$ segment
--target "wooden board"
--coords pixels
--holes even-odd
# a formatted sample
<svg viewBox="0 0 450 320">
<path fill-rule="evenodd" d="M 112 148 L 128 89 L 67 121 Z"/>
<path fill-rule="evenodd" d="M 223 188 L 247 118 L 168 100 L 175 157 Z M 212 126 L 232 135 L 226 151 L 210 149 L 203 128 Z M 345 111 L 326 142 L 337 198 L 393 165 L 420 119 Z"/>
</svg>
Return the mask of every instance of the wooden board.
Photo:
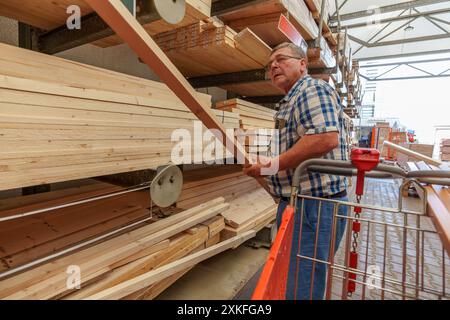
<svg viewBox="0 0 450 320">
<path fill-rule="evenodd" d="M 12 0 L 3 0 L 0 9 L 0 15 L 3 16 L 14 19 L 45 30 L 51 30 L 65 24 L 68 17 L 66 10 L 70 5 L 76 5 L 80 7 L 81 11 L 81 15 L 85 15 L 91 13 L 92 9 L 87 3 L 82 0 L 43 0 L 39 1 L 31 0 L 18 1 Z"/>
<path fill-rule="evenodd" d="M 82 16 L 92 13 L 93 11 L 86 1 L 82 0 L 43 0 L 39 1 L 31 0 L 20 1 L 12 0 L 3 0 L 0 9 L 0 15 L 20 21 L 45 30 L 52 30 L 65 24 L 69 15 L 65 10 L 71 5 L 76 5 L 80 7 Z M 211 7 L 211 0 L 186 0 L 186 12 L 185 16 L 179 24 L 172 25 L 161 19 L 144 25 L 145 30 L 151 35 L 167 31 L 175 27 L 181 27 L 210 17 Z M 104 47 L 114 46 L 123 42 L 118 36 L 111 36 L 93 43 L 93 44 Z"/>
<path fill-rule="evenodd" d="M 20 282 L 23 291 L 17 292 L 17 278 L 11 278 L 2 282 L 0 296 L 9 299 L 22 299 L 26 298 L 37 299 L 46 299 L 70 292 L 66 285 L 66 272 L 49 273 L 45 268 L 51 268 L 56 271 L 62 267 L 65 271 L 67 260 L 72 264 L 78 264 L 83 271 L 83 283 L 93 280 L 109 271 L 112 264 L 118 267 L 117 261 L 131 262 L 129 257 L 164 240 L 219 214 L 228 208 L 228 204 L 223 203 L 223 199 L 218 199 L 205 205 L 201 205 L 196 208 L 184 212 L 135 230 L 123 235 L 64 258 L 60 258 L 59 262 L 32 269 L 31 274 L 24 273 L 18 276 L 22 278 L 30 277 L 34 284 Z M 43 277 L 39 277 L 39 269 L 45 272 Z M 91 256 L 90 260 L 82 257 L 87 257 Z M 11 287 L 15 287 L 14 291 Z"/>
<path fill-rule="evenodd" d="M 287 0 L 270 0 L 268 1 L 262 1 L 256 4 L 249 6 L 244 6 L 233 11 L 231 11 L 219 16 L 221 20 L 239 30 L 238 25 L 242 26 L 243 28 L 248 27 L 262 39 L 265 40 L 265 32 L 270 31 L 270 27 L 265 30 L 259 27 L 266 21 L 270 22 L 269 15 L 274 14 L 288 13 L 289 19 L 300 33 L 305 40 L 310 40 L 316 38 L 318 33 L 318 28 L 310 12 L 303 1 Z M 244 19 L 245 22 L 236 22 L 233 24 L 234 21 L 238 21 Z M 255 18 L 253 22 L 250 19 Z"/>
<path fill-rule="evenodd" d="M 274 204 L 251 219 L 237 228 L 234 228 L 230 226 L 225 227 L 225 228 L 221 233 L 221 239 L 222 241 L 246 232 L 248 232 L 248 230 L 252 230 L 256 232 L 260 230 L 272 222 L 276 219 L 277 206 L 278 205 Z"/>
<path fill-rule="evenodd" d="M 434 224 L 438 232 L 439 236 L 446 251 L 449 256 L 450 254 L 450 193 L 448 188 L 440 186 L 433 185 L 424 187 L 427 191 L 427 212 L 431 217 Z"/>
<path fill-rule="evenodd" d="M 143 28 L 147 31 L 150 36 L 154 36 L 160 33 L 166 32 L 175 28 L 184 27 L 202 20 L 205 20 L 210 17 L 211 7 L 211 0 L 186 0 L 186 13 L 182 21 L 174 25 L 168 23 L 163 20 L 158 20 L 154 22 L 147 24 L 143 25 Z M 123 43 L 123 41 L 119 36 L 115 35 L 93 42 L 93 44 L 102 47 L 109 47 L 117 45 Z"/>
<path fill-rule="evenodd" d="M 175 129 L 184 129 L 194 132 L 194 122 L 198 119 L 185 106 L 170 98 L 169 92 L 159 99 L 140 97 L 95 89 L 87 89 L 7 76 L 2 76 L 0 80 L 0 129 L 2 145 L 0 152 L 0 169 L 3 179 L 0 191 L 20 187 L 99 176 L 123 172 L 155 168 L 170 162 L 172 149 L 178 143 L 172 140 L 172 134 Z M 210 111 L 211 116 L 225 128 L 239 128 L 239 120 L 237 115 L 224 111 Z M 196 154 L 203 151 L 195 149 Z M 209 143 L 204 141 L 204 147 Z M 215 155 L 220 158 L 224 155 Z"/>
<path fill-rule="evenodd" d="M 206 210 L 216 207 L 224 203 L 224 198 L 218 198 L 188 210 L 184 211 L 163 220 L 159 220 L 158 222 L 117 237 L 113 240 L 104 242 L 98 245 L 93 249 L 89 248 L 67 257 L 64 257 L 57 260 L 60 263 L 52 263 L 37 267 L 31 271 L 22 273 L 15 276 L 1 281 L 1 285 L 0 297 L 2 297 L 21 290 L 23 287 L 27 287 L 51 277 L 57 273 L 61 265 L 70 265 L 72 261 L 79 260 L 85 260 L 90 257 L 98 255 L 99 252 L 104 252 L 122 246 L 124 242 L 128 243 L 142 238 L 149 234 L 155 233 L 170 226 L 195 216 L 199 211 Z"/>
<path fill-rule="evenodd" d="M 225 219 L 227 225 L 233 228 L 238 228 L 249 222 L 250 220 L 255 219 L 265 210 L 270 207 L 274 205 L 273 199 L 269 196 L 264 194 L 264 190 L 258 189 L 242 195 L 235 199 L 229 201 L 230 205 L 230 208 L 222 213 Z"/>
<path fill-rule="evenodd" d="M 211 222 L 205 221 L 203 226 L 199 226 L 170 238 L 168 247 L 161 250 L 155 253 L 145 255 L 141 258 L 113 270 L 102 279 L 76 292 L 65 297 L 65 299 L 82 299 L 127 280 L 166 264 L 177 260 L 185 256 L 198 248 L 203 249 L 208 241 L 213 238 L 208 233 Z M 142 291 L 152 290 L 152 288 L 146 288 Z M 134 295 L 140 295 L 141 289 Z M 223 223 L 223 218 L 219 217 Z"/>
<path fill-rule="evenodd" d="M 144 98 L 163 101 L 172 105 L 183 105 L 182 101 L 163 83 L 133 76 L 53 56 L 0 43 L 0 71 L 3 88 L 19 89 L 26 85 L 28 91 L 45 93 L 57 84 L 60 90 L 64 90 L 64 95 L 73 96 L 78 96 L 81 87 L 87 96 L 91 97 L 95 96 L 97 100 L 111 100 L 134 104 Z M 194 94 L 206 105 L 211 105 L 211 96 L 197 92 Z M 49 82 L 53 84 L 47 88 L 45 84 Z M 5 76 L 24 79 L 3 78 Z M 34 83 L 28 80 L 40 81 Z"/>
<path fill-rule="evenodd" d="M 242 169 L 237 166 L 223 165 L 223 166 L 194 170 L 185 172 L 184 177 L 185 177 L 182 192 L 177 202 L 177 207 L 185 209 L 192 207 L 219 196 L 223 196 L 227 201 L 259 187 L 254 179 L 242 174 Z"/>
<path fill-rule="evenodd" d="M 181 259 L 149 272 L 143 274 L 137 277 L 124 282 L 118 285 L 88 297 L 85 299 L 95 300 L 102 299 L 118 299 L 126 296 L 134 292 L 140 288 L 148 286 L 186 269 L 221 252 L 238 246 L 245 241 L 254 236 L 254 231 L 250 231 L 238 236 L 234 237 Z"/>
<path fill-rule="evenodd" d="M 121 38 L 125 40 L 132 49 L 168 86 L 202 122 L 209 129 L 213 129 L 214 134 L 236 158 L 243 159 L 245 163 L 249 162 L 248 155 L 242 145 L 236 142 L 234 136 L 228 135 L 224 128 L 214 115 L 208 109 L 196 96 L 193 88 L 184 77 L 176 68 L 155 42 L 145 31 L 123 5 L 119 0 L 112 0 L 108 2 L 99 2 L 92 0 L 86 0 L 102 18 Z M 259 184 L 268 190 L 268 187 L 263 178 L 256 178 Z"/>
<path fill-rule="evenodd" d="M 256 61 L 262 65 L 265 66 L 268 62 L 271 52 L 271 48 L 258 37 L 257 37 L 250 29 L 246 28 L 240 32 L 234 37 L 236 48 L 248 56 L 252 57 Z"/>
<path fill-rule="evenodd" d="M 180 71 L 186 76 L 191 77 L 226 73 L 247 70 L 260 69 L 266 64 L 270 53 L 270 48 L 265 43 L 249 30 L 243 30 L 241 34 L 237 34 L 229 27 L 224 25 L 217 21 L 208 23 L 200 22 L 181 28 L 175 29 L 159 34 L 155 38 L 156 42 Z"/>
<path fill-rule="evenodd" d="M 225 85 L 220 87 L 226 90 L 231 91 L 244 97 L 265 96 L 283 96 L 284 92 L 280 89 L 274 86 L 269 80 L 265 80 L 267 81 L 250 82 L 235 84 Z"/>
<path fill-rule="evenodd" d="M 59 251 L 78 243 L 95 237 L 149 216 L 150 212 L 146 208 L 150 206 L 150 200 L 147 192 L 143 191 L 125 195 L 52 211 L 37 215 L 1 223 L 0 241 L 2 249 L 0 271 L 16 267 Z M 1 213 L 8 216 L 14 214 L 28 211 L 27 206 Z M 34 210 L 51 206 L 51 202 L 41 202 L 38 206 L 34 206 Z M 95 196 L 93 192 L 79 193 L 79 199 Z M 61 200 L 62 204 L 67 200 Z"/>
</svg>

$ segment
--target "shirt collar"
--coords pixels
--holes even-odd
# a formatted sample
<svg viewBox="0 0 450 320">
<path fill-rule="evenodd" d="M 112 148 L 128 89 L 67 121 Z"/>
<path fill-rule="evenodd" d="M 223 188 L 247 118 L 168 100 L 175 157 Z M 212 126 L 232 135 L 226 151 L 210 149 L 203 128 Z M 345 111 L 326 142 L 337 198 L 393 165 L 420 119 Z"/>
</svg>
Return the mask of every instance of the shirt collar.
<svg viewBox="0 0 450 320">
<path fill-rule="evenodd" d="M 309 74 L 298 80 L 289 91 L 283 98 L 280 102 L 281 103 L 283 103 L 289 101 L 297 90 L 303 83 L 306 79 L 310 78 Z"/>
</svg>

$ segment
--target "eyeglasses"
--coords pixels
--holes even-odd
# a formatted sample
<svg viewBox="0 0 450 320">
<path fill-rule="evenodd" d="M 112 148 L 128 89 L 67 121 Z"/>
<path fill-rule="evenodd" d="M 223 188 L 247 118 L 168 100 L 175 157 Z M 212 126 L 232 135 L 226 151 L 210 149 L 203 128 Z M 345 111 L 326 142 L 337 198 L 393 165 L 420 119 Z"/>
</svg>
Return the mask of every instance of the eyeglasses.
<svg viewBox="0 0 450 320">
<path fill-rule="evenodd" d="M 267 71 L 270 71 L 274 62 L 277 62 L 278 65 L 290 59 L 295 59 L 299 60 L 303 59 L 302 57 L 285 55 L 278 55 L 274 60 L 270 61 L 269 62 L 265 67 L 266 72 Z"/>
</svg>

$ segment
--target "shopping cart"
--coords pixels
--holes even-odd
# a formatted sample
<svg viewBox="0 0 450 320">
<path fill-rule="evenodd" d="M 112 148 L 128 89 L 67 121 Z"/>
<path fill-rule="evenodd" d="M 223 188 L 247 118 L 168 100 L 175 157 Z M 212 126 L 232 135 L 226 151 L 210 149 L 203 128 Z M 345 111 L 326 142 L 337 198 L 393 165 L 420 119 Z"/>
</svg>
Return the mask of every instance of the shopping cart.
<svg viewBox="0 0 450 320">
<path fill-rule="evenodd" d="M 292 239 L 294 215 L 299 215 L 302 220 L 304 215 L 303 209 L 305 201 L 312 199 L 319 201 L 317 216 L 316 236 L 320 227 L 321 203 L 329 202 L 333 204 L 332 233 L 330 240 L 328 258 L 324 260 L 317 258 L 317 247 L 311 256 L 301 254 L 301 226 L 296 261 L 295 278 L 302 270 L 298 267 L 301 260 L 312 262 L 311 283 L 314 283 L 316 265 L 326 265 L 327 272 L 324 299 L 450 299 L 450 262 L 449 255 L 441 241 L 426 210 L 426 191 L 420 183 L 450 185 L 450 171 L 425 171 L 407 172 L 398 167 L 383 164 L 379 162 L 379 153 L 372 149 L 353 149 L 350 161 L 341 161 L 318 159 L 312 159 L 304 162 L 295 171 L 290 203 L 284 211 L 281 226 L 270 252 L 268 260 L 263 270 L 252 298 L 256 300 L 271 299 L 285 299 Z M 355 200 L 343 201 L 299 195 L 300 176 L 308 171 L 345 176 L 357 176 Z M 370 178 L 366 183 L 366 188 L 389 180 L 390 191 L 398 192 L 398 199 L 395 206 L 387 206 L 388 199 L 373 199 L 364 194 L 365 178 Z M 411 209 L 406 207 L 401 195 L 401 190 L 412 183 L 425 194 L 418 208 Z M 336 254 L 332 254 L 336 248 L 336 219 L 346 219 L 345 233 Z M 347 207 L 348 215 L 339 215 L 341 206 Z M 307 288 L 309 297 L 312 298 L 312 288 Z M 301 201 L 300 212 L 296 212 L 297 204 Z"/>
</svg>

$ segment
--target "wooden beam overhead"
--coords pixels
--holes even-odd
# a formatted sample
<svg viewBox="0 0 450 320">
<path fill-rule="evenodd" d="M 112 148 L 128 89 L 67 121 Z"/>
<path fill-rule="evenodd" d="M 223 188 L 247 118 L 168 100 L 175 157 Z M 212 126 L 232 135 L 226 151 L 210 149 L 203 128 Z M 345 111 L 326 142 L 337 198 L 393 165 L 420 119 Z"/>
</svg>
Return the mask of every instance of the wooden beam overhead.
<svg viewBox="0 0 450 320">
<path fill-rule="evenodd" d="M 82 29 L 69 30 L 65 25 L 37 36 L 38 40 L 38 47 L 39 51 L 50 54 L 54 54 L 63 51 L 108 37 L 113 35 L 116 33 L 102 19 L 97 13 L 92 13 L 82 17 L 81 21 Z M 140 24 L 146 24 L 162 19 L 155 9 L 148 5 L 144 6 L 142 6 L 136 18 Z"/>
<path fill-rule="evenodd" d="M 222 14 L 228 13 L 244 8 L 244 7 L 253 6 L 260 3 L 264 2 L 266 0 L 223 0 L 219 1 L 216 1 L 212 3 L 211 14 L 211 16 L 218 16 Z"/>
<path fill-rule="evenodd" d="M 247 83 L 251 82 L 266 81 L 271 81 L 265 69 L 254 69 L 256 70 L 241 71 L 221 74 L 195 77 L 187 79 L 194 88 L 214 87 L 214 86 L 218 87 L 233 84 Z M 329 75 L 335 73 L 335 68 L 312 68 L 307 71 L 313 77 L 324 74 Z"/>
<path fill-rule="evenodd" d="M 221 86 L 231 84 L 243 83 L 259 81 L 265 81 L 269 80 L 266 74 L 265 69 L 255 69 L 257 70 L 252 70 L 235 72 L 215 75 L 196 77 L 190 78 L 189 81 L 195 88 L 199 88 L 217 86 Z"/>
</svg>

